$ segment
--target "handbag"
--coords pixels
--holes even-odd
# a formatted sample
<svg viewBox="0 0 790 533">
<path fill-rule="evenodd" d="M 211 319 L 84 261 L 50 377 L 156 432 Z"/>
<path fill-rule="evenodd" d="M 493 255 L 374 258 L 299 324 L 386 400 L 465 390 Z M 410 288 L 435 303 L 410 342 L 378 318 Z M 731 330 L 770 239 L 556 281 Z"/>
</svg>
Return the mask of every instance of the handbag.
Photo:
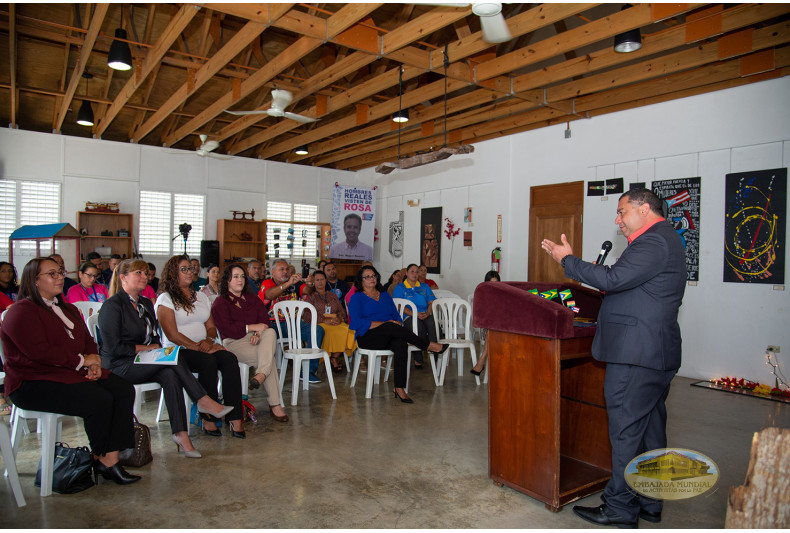
<svg viewBox="0 0 790 533">
<path fill-rule="evenodd" d="M 140 467 L 153 461 L 153 457 L 151 451 L 150 429 L 145 425 L 140 423 L 134 414 L 134 447 L 119 451 L 119 462 L 120 466 Z"/>
<path fill-rule="evenodd" d="M 66 443 L 56 442 L 53 472 L 52 491 L 62 494 L 71 494 L 83 491 L 93 486 L 93 457 L 87 446 L 72 448 Z M 39 488 L 41 484 L 41 462 L 40 461 L 34 483 Z"/>
</svg>

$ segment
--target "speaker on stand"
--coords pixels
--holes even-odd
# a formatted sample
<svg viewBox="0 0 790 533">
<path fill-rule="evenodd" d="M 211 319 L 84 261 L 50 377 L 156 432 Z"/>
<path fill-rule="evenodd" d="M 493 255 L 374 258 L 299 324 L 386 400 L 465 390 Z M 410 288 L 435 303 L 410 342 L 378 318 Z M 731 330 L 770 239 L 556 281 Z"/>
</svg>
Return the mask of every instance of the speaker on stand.
<svg viewBox="0 0 790 533">
<path fill-rule="evenodd" d="M 220 266 L 219 249 L 219 240 L 202 240 L 200 250 L 200 259 L 201 267 L 206 268 L 208 265 L 213 264 Z M 219 270 L 222 270 L 221 266 Z"/>
</svg>

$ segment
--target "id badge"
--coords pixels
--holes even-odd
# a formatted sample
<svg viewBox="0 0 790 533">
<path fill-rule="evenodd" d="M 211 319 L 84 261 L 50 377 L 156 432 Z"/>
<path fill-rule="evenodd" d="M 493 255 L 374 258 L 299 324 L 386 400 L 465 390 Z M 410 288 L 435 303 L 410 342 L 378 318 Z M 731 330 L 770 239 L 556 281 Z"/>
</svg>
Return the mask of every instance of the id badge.
<svg viewBox="0 0 790 533">
<path fill-rule="evenodd" d="M 325 308 L 325 314 L 330 314 L 332 313 L 332 309 L 330 305 L 326 305 Z"/>
</svg>

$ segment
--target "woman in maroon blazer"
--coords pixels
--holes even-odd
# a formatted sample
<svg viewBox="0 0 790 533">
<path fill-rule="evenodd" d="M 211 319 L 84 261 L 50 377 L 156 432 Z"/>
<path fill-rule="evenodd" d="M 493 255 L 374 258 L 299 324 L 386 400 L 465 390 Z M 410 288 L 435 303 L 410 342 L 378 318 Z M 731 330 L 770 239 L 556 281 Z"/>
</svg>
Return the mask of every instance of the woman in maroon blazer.
<svg viewBox="0 0 790 533">
<path fill-rule="evenodd" d="M 64 301 L 62 294 L 64 274 L 58 264 L 47 258 L 35 258 L 26 265 L 23 271 L 17 302 L 8 310 L 0 333 L 5 353 L 5 387 L 13 403 L 20 408 L 82 417 L 95 460 L 95 474 L 124 485 L 140 480 L 140 476 L 132 475 L 125 471 L 118 462 L 119 450 L 134 447 L 133 411 L 134 389 L 130 383 L 102 368 L 96 345 L 90 335 L 76 307 Z"/>
</svg>

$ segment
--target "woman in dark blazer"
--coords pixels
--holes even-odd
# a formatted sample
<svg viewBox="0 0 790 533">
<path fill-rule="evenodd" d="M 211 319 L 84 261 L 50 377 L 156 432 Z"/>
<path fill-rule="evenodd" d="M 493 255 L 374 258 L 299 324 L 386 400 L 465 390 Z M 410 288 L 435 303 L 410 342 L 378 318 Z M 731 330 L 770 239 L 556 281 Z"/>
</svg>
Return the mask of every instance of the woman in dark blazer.
<svg viewBox="0 0 790 533">
<path fill-rule="evenodd" d="M 160 348 L 159 327 L 152 302 L 140 294 L 147 284 L 147 263 L 138 259 L 127 259 L 120 263 L 114 272 L 110 285 L 110 297 L 103 305 L 99 315 L 99 326 L 102 342 L 100 352 L 104 366 L 134 384 L 155 381 L 162 385 L 168 410 L 173 440 L 179 448 L 183 447 L 186 457 L 198 458 L 202 456 L 194 447 L 188 435 L 187 416 L 182 393 L 182 387 L 192 400 L 197 402 L 198 410 L 221 417 L 231 411 L 232 407 L 225 407 L 210 398 L 189 369 L 183 358 L 179 358 L 177 365 L 134 364 L 134 358 L 138 352 Z"/>
<path fill-rule="evenodd" d="M 24 268 L 17 302 L 8 310 L 0 331 L 5 355 L 5 386 L 13 403 L 19 408 L 81 417 L 95 458 L 94 473 L 119 484 L 128 484 L 139 480 L 140 476 L 128 474 L 119 463 L 119 451 L 134 446 L 133 413 L 134 389 L 127 381 L 103 368 L 95 345 L 78 310 L 62 298 L 64 272 L 56 262 L 48 258 L 33 258 Z"/>
</svg>

